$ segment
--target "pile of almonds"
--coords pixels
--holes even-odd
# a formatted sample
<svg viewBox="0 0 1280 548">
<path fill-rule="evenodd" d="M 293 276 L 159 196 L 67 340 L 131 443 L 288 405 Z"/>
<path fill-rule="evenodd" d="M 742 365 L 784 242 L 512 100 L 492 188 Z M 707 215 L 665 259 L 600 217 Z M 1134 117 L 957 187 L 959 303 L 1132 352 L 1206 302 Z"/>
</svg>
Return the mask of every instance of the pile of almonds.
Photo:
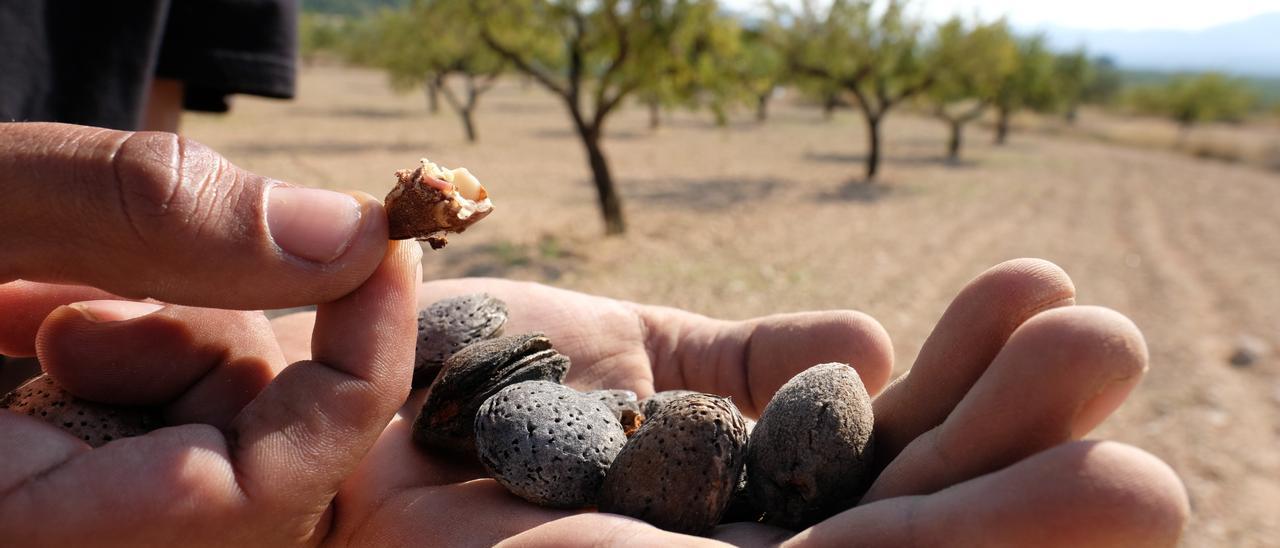
<svg viewBox="0 0 1280 548">
<path fill-rule="evenodd" d="M 490 295 L 474 294 L 439 301 L 423 312 L 420 323 L 418 371 L 439 370 L 414 426 L 414 439 L 424 450 L 476 455 L 492 477 L 514 494 L 533 503 L 556 508 L 591 508 L 634 517 L 671 531 L 700 535 L 728 521 L 755 521 L 800 530 L 855 505 L 870 473 L 873 423 L 871 401 L 855 370 L 841 363 L 817 364 L 788 381 L 767 405 L 757 424 L 745 418 L 727 397 L 681 390 L 660 392 L 638 402 L 636 394 L 626 390 L 580 392 L 562 384 L 571 363 L 552 348 L 550 339 L 538 333 L 501 336 L 507 307 Z M 449 355 L 441 364 L 425 363 L 424 356 Z"/>
</svg>

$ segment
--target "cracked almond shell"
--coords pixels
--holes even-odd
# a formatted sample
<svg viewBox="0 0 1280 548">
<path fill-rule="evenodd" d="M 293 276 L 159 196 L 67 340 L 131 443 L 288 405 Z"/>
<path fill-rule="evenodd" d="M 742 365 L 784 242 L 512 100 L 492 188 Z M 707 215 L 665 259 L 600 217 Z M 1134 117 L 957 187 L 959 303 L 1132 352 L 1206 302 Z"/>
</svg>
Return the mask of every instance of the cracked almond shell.
<svg viewBox="0 0 1280 548">
<path fill-rule="evenodd" d="M 428 242 L 434 250 L 447 245 L 446 233 L 460 233 L 492 212 L 493 206 L 487 192 L 465 168 L 447 169 L 423 158 L 417 168 L 396 171 L 397 182 L 384 200 L 388 218 L 390 240 L 412 239 Z"/>
</svg>

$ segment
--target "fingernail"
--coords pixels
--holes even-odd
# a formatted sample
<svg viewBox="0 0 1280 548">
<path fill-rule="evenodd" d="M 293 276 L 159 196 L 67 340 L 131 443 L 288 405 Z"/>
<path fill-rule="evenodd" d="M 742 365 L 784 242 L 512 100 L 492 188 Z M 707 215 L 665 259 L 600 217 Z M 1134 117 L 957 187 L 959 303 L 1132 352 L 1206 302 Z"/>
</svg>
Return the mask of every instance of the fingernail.
<svg viewBox="0 0 1280 548">
<path fill-rule="evenodd" d="M 315 262 L 328 263 L 342 255 L 350 245 L 360 225 L 361 215 L 360 204 L 351 196 L 331 191 L 296 187 L 274 186 L 269 191 L 266 216 L 269 230 L 273 241 L 287 253 Z"/>
<path fill-rule="evenodd" d="M 96 300 L 75 303 L 68 305 L 73 309 L 77 310 L 88 320 L 96 323 L 113 322 L 134 319 L 157 311 L 163 308 L 164 305 L 142 302 L 107 300 Z"/>
</svg>

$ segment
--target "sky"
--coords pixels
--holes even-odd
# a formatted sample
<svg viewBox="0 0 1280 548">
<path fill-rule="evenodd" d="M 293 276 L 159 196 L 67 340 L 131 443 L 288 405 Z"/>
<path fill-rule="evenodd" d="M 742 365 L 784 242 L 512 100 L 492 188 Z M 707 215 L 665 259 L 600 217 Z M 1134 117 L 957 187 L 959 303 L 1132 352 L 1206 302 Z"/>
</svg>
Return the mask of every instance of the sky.
<svg viewBox="0 0 1280 548">
<path fill-rule="evenodd" d="M 1147 0 L 916 0 L 912 3 L 928 18 L 934 20 L 944 19 L 955 12 L 967 15 L 978 14 L 987 19 L 1006 16 L 1015 27 L 1033 29 L 1048 25 L 1084 29 L 1133 30 L 1165 29 L 1170 30 L 1198 30 L 1270 12 L 1280 11 L 1280 0 Z M 730 7 L 752 11 L 760 5 L 759 0 L 723 0 Z M 797 4 L 798 0 L 781 0 L 787 3 Z"/>
</svg>

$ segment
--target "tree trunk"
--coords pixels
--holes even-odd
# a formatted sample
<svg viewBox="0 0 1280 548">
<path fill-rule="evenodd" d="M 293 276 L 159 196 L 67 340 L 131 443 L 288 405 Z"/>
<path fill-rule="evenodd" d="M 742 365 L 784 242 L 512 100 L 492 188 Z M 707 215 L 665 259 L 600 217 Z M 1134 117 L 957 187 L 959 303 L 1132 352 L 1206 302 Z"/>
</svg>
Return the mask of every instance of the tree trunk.
<svg viewBox="0 0 1280 548">
<path fill-rule="evenodd" d="M 477 142 L 478 137 L 473 118 L 474 109 L 471 105 L 458 110 L 468 142 L 473 143 Z"/>
<path fill-rule="evenodd" d="M 950 137 L 948 143 L 948 161 L 952 163 L 958 163 L 962 141 L 962 135 L 963 125 L 960 121 L 954 120 L 949 120 L 950 130 Z"/>
<path fill-rule="evenodd" d="M 661 116 L 661 106 L 659 102 L 655 100 L 656 101 L 647 101 L 649 120 L 649 129 L 652 131 L 656 130 L 660 127 L 661 121 L 660 114 Z"/>
<path fill-rule="evenodd" d="M 995 145 L 1002 145 L 1006 144 L 1010 120 L 1010 110 L 1003 108 L 997 109 L 997 118 L 995 138 Z"/>
<path fill-rule="evenodd" d="M 772 94 L 772 89 L 770 91 L 757 96 L 756 113 L 756 121 L 762 123 L 766 121 L 768 113 L 768 104 Z"/>
<path fill-rule="evenodd" d="M 826 121 L 830 121 L 834 118 L 834 113 L 838 103 L 838 98 L 837 94 L 833 93 L 827 95 L 824 100 L 823 107 L 823 119 Z"/>
<path fill-rule="evenodd" d="M 598 195 L 599 203 L 603 217 L 606 235 L 619 235 L 625 232 L 626 228 L 620 198 L 616 191 L 606 158 L 601 147 L 599 128 L 580 127 L 579 131 L 588 157 Z"/>
<path fill-rule="evenodd" d="M 438 76 L 427 76 L 425 83 L 425 90 L 427 98 L 427 105 L 430 114 L 434 115 L 439 112 L 439 90 L 442 79 Z"/>
<path fill-rule="evenodd" d="M 478 138 L 473 116 L 479 93 L 475 83 L 474 75 L 468 74 L 465 77 L 466 89 L 466 97 L 465 102 L 458 111 L 462 121 L 468 142 L 473 143 L 477 142 Z"/>
<path fill-rule="evenodd" d="M 728 117 L 727 113 L 723 107 L 717 104 L 713 104 L 710 109 L 712 112 L 715 125 L 719 128 L 724 128 L 728 126 Z"/>
<path fill-rule="evenodd" d="M 880 131 L 881 118 L 877 116 L 869 116 L 865 116 L 867 126 L 869 145 L 869 149 L 866 166 L 866 180 L 869 182 L 874 180 L 878 172 L 878 168 L 880 161 L 881 138 Z"/>
</svg>

